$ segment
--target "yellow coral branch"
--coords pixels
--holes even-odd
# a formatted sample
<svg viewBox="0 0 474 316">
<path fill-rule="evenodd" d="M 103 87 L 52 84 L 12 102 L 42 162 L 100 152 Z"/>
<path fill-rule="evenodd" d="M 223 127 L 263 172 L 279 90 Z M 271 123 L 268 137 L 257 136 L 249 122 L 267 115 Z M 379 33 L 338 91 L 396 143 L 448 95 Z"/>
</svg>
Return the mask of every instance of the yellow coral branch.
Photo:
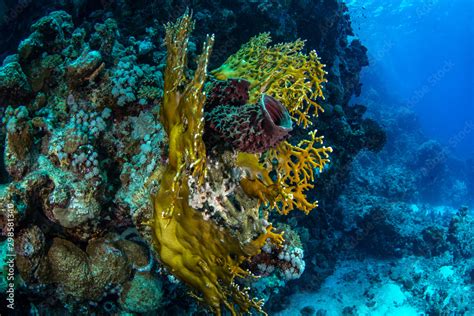
<svg viewBox="0 0 474 316">
<path fill-rule="evenodd" d="M 242 78 L 250 81 L 250 102 L 257 100 L 261 93 L 266 93 L 280 100 L 287 108 L 296 122 L 306 127 L 311 124 L 310 116 L 313 109 L 315 116 L 324 109 L 316 102 L 317 98 L 324 98 L 321 85 L 326 82 L 324 67 L 320 62 L 316 52 L 312 51 L 307 55 L 301 52 L 304 46 L 304 41 L 298 39 L 294 42 L 277 44 L 269 47 L 271 40 L 269 33 L 263 33 L 254 37 L 235 54 L 229 57 L 223 65 L 211 73 L 218 79 L 223 80 L 230 78 Z"/>
<path fill-rule="evenodd" d="M 170 272 L 193 289 L 210 307 L 216 314 L 221 315 L 223 305 L 234 315 L 250 312 L 253 308 L 262 313 L 262 301 L 251 299 L 246 289 L 240 289 L 234 282 L 234 277 L 245 276 L 249 273 L 240 268 L 242 262 L 259 253 L 268 239 L 273 240 L 277 244 L 281 244 L 282 236 L 272 232 L 272 226 L 268 227 L 266 232 L 254 240 L 242 245 L 239 240 L 194 209 L 189 204 L 190 189 L 189 182 L 191 176 L 199 186 L 204 182 L 206 169 L 206 149 L 202 139 L 203 131 L 203 108 L 205 101 L 203 86 L 206 79 L 208 62 L 214 37 L 208 37 L 203 47 L 203 52 L 198 59 L 194 77 L 189 82 L 184 75 L 187 43 L 193 24 L 190 13 L 186 12 L 176 23 L 166 25 L 166 35 L 165 40 L 168 52 L 167 64 L 165 72 L 164 97 L 160 118 L 169 139 L 168 161 L 164 168 L 155 174 L 160 176 L 159 189 L 152 197 L 154 212 L 153 219 L 146 223 L 152 228 L 154 245 L 162 263 L 169 268 Z"/>
<path fill-rule="evenodd" d="M 316 136 L 316 130 L 309 133 L 310 139 L 303 140 L 296 146 L 284 141 L 274 149 L 269 150 L 265 157 L 265 164 L 260 163 L 257 155 L 239 153 L 237 160 L 238 165 L 249 172 L 241 181 L 241 186 L 248 195 L 259 199 L 261 203 L 268 205 L 274 208 L 280 213 L 285 215 L 294 209 L 298 209 L 303 211 L 307 214 L 318 205 L 316 201 L 312 203 L 307 200 L 306 192 L 314 187 L 315 175 L 315 170 L 322 172 L 326 164 L 329 163 L 329 153 L 332 152 L 332 148 L 323 146 L 323 136 Z M 276 172 L 276 180 L 272 181 L 269 175 L 272 170 Z"/>
<path fill-rule="evenodd" d="M 313 203 L 308 202 L 305 193 L 314 187 L 313 183 L 315 180 L 315 170 L 322 172 L 325 166 L 329 161 L 329 154 L 333 148 L 324 146 L 320 147 L 323 143 L 323 136 L 316 137 L 316 130 L 309 133 L 311 139 L 302 140 L 296 147 L 287 142 L 280 143 L 278 147 L 269 151 L 268 157 L 269 161 L 268 164 L 274 160 L 278 162 L 276 169 L 277 176 L 281 185 L 281 190 L 276 202 L 276 209 L 281 213 L 287 215 L 292 209 L 299 209 L 308 214 L 313 208 L 317 207 L 317 201 Z"/>
<path fill-rule="evenodd" d="M 311 115 L 317 115 L 324 110 L 317 102 L 317 98 L 323 98 L 322 84 L 326 82 L 324 67 L 320 62 L 317 53 L 313 51 L 306 55 L 301 52 L 305 44 L 302 40 L 270 46 L 271 39 L 267 32 L 254 37 L 220 67 L 211 73 L 219 79 L 224 80 L 230 78 L 244 78 L 250 82 L 250 102 L 257 99 L 263 92 L 273 96 L 285 105 L 294 120 L 305 128 L 311 124 Z M 236 163 L 247 171 L 246 177 L 241 180 L 241 186 L 248 195 L 259 199 L 261 203 L 271 206 L 284 215 L 295 209 L 299 209 L 307 213 L 317 206 L 317 202 L 312 203 L 307 200 L 306 192 L 314 187 L 315 169 L 321 172 L 329 161 L 328 155 L 333 149 L 323 146 L 323 136 L 316 137 L 316 131 L 309 133 L 310 139 L 303 140 L 296 146 L 286 142 L 281 143 L 275 148 L 270 150 L 264 155 L 264 159 L 258 155 L 240 154 Z M 273 182 L 269 176 L 271 170 L 276 171 L 276 178 Z M 265 160 L 265 165 L 259 160 Z"/>
</svg>

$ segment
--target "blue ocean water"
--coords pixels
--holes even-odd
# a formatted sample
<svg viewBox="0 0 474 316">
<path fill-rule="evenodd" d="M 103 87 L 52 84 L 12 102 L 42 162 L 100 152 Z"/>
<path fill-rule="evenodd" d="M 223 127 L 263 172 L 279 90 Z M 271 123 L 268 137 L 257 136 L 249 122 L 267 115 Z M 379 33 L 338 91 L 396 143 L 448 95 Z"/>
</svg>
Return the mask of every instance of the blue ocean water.
<svg viewBox="0 0 474 316">
<path fill-rule="evenodd" d="M 393 98 L 394 106 L 405 107 L 417 113 L 426 136 L 436 139 L 459 157 L 464 159 L 474 157 L 474 23 L 474 2 L 470 0 L 415 0 L 376 1 L 372 0 L 347 0 L 347 4 L 351 13 L 354 31 L 368 49 L 370 64 L 362 73 L 362 81 L 365 86 L 362 93 L 367 93 L 372 85 Z"/>
<path fill-rule="evenodd" d="M 240 303 L 232 300 L 246 293 L 233 291 L 249 286 L 251 296 L 263 300 L 268 315 L 473 315 L 474 261 L 474 79 L 473 0 L 205 0 L 147 1 L 45 0 L 38 2 L 0 0 L 0 61 L 0 137 L 3 156 L 0 160 L 0 221 L 0 315 L 4 315 L 6 297 L 16 295 L 16 314 L 107 315 L 210 315 L 217 312 L 196 283 L 221 290 L 217 305 L 228 308 Z M 283 202 L 260 196 L 266 189 L 289 185 L 296 191 L 296 182 L 270 183 L 282 177 L 275 168 L 285 160 L 271 159 L 271 172 L 260 171 L 248 178 L 252 171 L 236 162 L 245 145 L 230 140 L 247 140 L 263 134 L 252 113 L 281 127 L 286 110 L 271 98 L 261 97 L 258 104 L 247 104 L 248 82 L 237 77 L 219 81 L 210 73 L 205 84 L 202 122 L 208 120 L 205 134 L 195 132 L 193 142 L 165 131 L 169 121 L 183 121 L 180 126 L 199 126 L 196 113 L 167 120 L 164 113 L 186 94 L 196 68 L 195 61 L 207 33 L 217 35 L 212 55 L 217 66 L 259 32 L 270 32 L 276 42 L 306 39 L 306 48 L 316 50 L 326 66 L 325 113 L 313 118 L 311 127 L 292 130 L 289 141 L 304 147 L 307 133 L 316 129 L 332 149 L 323 170 L 307 168 L 318 175 L 305 192 L 309 202 L 320 201 L 308 214 L 297 209 L 282 217 L 276 209 Z M 268 239 L 261 252 L 235 265 L 237 254 L 271 224 L 286 239 L 281 245 Z M 198 165 L 185 145 L 172 147 L 176 143 L 203 145 L 209 174 L 201 188 L 193 175 Z M 250 271 L 259 278 L 217 276 L 206 272 L 236 267 Z M 16 254 L 16 268 L 7 271 L 19 284 L 7 283 L 4 277 L 9 255 Z M 309 173 L 296 155 L 286 158 L 288 165 L 299 163 L 289 174 Z M 169 91 L 171 70 L 187 69 L 178 83 Z M 186 57 L 170 67 L 169 53 L 177 54 L 183 42 Z M 15 248 L 7 232 L 15 208 Z M 187 98 L 179 106 L 186 112 L 197 104 Z M 169 174 L 175 174 L 171 190 L 163 191 Z M 182 157 L 184 167 L 173 168 L 174 156 Z M 184 266 L 198 269 L 186 275 L 178 272 Z M 165 40 L 180 32 L 187 35 L 181 40 Z M 225 111 L 246 105 L 255 111 Z M 286 201 L 298 201 L 297 195 L 283 193 Z M 224 131 L 213 129 L 222 122 L 230 123 Z M 247 191 L 243 183 L 261 183 Z M 174 257 L 160 251 L 175 248 Z M 233 238 L 219 238 L 218 230 Z M 317 150 L 309 158 L 322 158 Z M 247 57 L 236 63 L 247 65 Z M 252 141 L 257 147 L 267 143 Z M 16 287 L 16 294 L 6 289 Z M 192 18 L 183 12 L 194 12 Z"/>
</svg>

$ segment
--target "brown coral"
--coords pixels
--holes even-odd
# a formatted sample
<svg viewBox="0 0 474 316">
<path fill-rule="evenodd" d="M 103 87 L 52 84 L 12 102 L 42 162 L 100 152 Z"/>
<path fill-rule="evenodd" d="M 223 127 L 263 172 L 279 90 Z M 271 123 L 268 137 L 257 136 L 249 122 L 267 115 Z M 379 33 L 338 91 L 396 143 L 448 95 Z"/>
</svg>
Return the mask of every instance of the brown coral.
<svg viewBox="0 0 474 316">
<path fill-rule="evenodd" d="M 133 269 L 139 268 L 136 266 L 145 264 L 145 259 L 141 256 L 143 253 L 140 246 L 130 241 L 124 240 L 114 241 L 115 237 L 111 236 L 107 238 L 94 239 L 89 242 L 85 252 L 81 249 L 69 241 L 59 238 L 54 238 L 51 246 L 47 254 L 47 260 L 43 259 L 42 266 L 42 270 L 44 282 L 51 283 L 55 283 L 66 294 L 81 300 L 99 300 L 110 286 L 119 285 L 123 285 L 129 278 Z M 130 253 L 138 250 L 137 254 Z"/>
</svg>

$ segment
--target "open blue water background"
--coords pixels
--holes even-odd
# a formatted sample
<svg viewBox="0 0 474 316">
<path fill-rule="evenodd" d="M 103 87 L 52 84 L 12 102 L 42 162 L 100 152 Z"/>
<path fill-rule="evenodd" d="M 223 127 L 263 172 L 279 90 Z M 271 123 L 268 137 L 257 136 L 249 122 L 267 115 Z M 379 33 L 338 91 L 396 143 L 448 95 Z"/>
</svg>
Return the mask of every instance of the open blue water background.
<svg viewBox="0 0 474 316">
<path fill-rule="evenodd" d="M 370 66 L 363 71 L 362 80 L 365 86 L 363 93 L 372 87 L 385 94 L 386 98 L 392 100 L 386 104 L 390 106 L 406 107 L 417 113 L 425 135 L 437 140 L 460 158 L 465 159 L 474 157 L 474 32 L 474 1 L 470 0 L 354 0 L 346 0 L 351 12 L 355 33 L 369 49 Z"/>
</svg>

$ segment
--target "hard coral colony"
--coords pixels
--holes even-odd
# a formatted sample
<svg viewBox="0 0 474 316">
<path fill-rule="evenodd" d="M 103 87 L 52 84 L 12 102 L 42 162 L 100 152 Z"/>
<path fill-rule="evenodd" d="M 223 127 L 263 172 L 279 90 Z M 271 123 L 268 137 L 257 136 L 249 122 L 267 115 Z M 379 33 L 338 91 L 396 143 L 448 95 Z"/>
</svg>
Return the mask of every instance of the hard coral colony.
<svg viewBox="0 0 474 316">
<path fill-rule="evenodd" d="M 31 215 L 34 224 L 23 227 L 16 238 L 17 270 L 26 284 L 37 290 L 48 284 L 56 284 L 59 301 L 71 306 L 78 302 L 103 300 L 110 294 L 118 295 L 121 311 L 143 313 L 157 309 L 165 298 L 162 284 L 157 280 L 156 271 L 188 286 L 197 300 L 204 303 L 216 314 L 229 312 L 233 315 L 255 312 L 263 313 L 263 299 L 251 298 L 253 280 L 280 269 L 285 280 L 298 279 L 305 267 L 301 243 L 297 234 L 286 225 L 269 224 L 272 210 L 284 216 L 297 208 L 307 214 L 318 205 L 306 196 L 329 161 L 332 148 L 323 146 L 323 138 L 310 129 L 305 139 L 296 141 L 290 135 L 305 132 L 323 108 L 316 101 L 323 96 L 322 88 L 326 74 L 316 52 L 303 53 L 304 41 L 271 45 L 270 34 L 264 33 L 254 37 L 220 67 L 208 73 L 208 64 L 215 38 L 208 36 L 197 59 L 195 71 L 188 69 L 189 38 L 195 24 L 189 11 L 175 22 L 165 25 L 166 66 L 162 67 L 139 63 L 135 55 L 147 54 L 153 46 L 153 32 L 141 43 L 130 37 L 127 47 L 119 42 L 116 22 L 112 18 L 94 26 L 95 32 L 88 37 L 84 28 L 74 28 L 71 17 L 65 11 L 56 11 L 34 23 L 31 35 L 20 43 L 18 54 L 7 57 L 0 71 L 0 102 L 15 105 L 7 107 L 3 114 L 6 138 L 4 166 L 12 181 L 0 187 L 0 202 L 13 205 L 17 224 Z M 112 314 L 116 311 L 113 304 L 107 307 Z"/>
<path fill-rule="evenodd" d="M 214 38 L 209 37 L 203 46 L 203 53 L 199 56 L 194 77 L 186 80 L 185 71 L 188 38 L 194 24 L 187 13 L 175 23 L 166 25 L 167 64 L 164 79 L 164 96 L 160 119 L 169 138 L 168 160 L 164 168 L 157 171 L 158 192 L 153 196 L 154 216 L 147 224 L 153 229 L 154 244 L 162 263 L 176 276 L 194 289 L 216 314 L 221 314 L 221 306 L 225 306 L 234 315 L 254 308 L 262 313 L 261 302 L 251 299 L 246 290 L 241 290 L 233 279 L 250 275 L 250 271 L 241 268 L 242 263 L 259 254 L 266 244 L 271 243 L 281 246 L 284 236 L 272 232 L 273 226 L 263 224 L 267 219 L 269 210 L 273 208 L 284 214 L 296 208 L 308 212 L 317 205 L 307 201 L 304 191 L 313 187 L 314 169 L 322 172 L 332 148 L 316 146 L 322 143 L 322 137 L 315 137 L 315 131 L 310 133 L 311 139 L 303 141 L 297 146 L 282 141 L 291 129 L 291 119 L 307 126 L 310 105 L 322 110 L 313 100 L 322 95 L 321 86 L 324 72 L 314 51 L 307 56 L 300 52 L 303 46 L 301 41 L 267 47 L 269 36 L 264 34 L 254 38 L 220 68 L 211 73 L 217 78 L 228 82 L 214 82 L 211 94 L 225 94 L 211 98 L 207 107 L 217 106 L 205 115 L 206 99 L 204 88 L 207 72 L 207 64 Z M 230 163 L 235 172 L 228 183 L 239 182 L 222 195 L 227 196 L 241 189 L 247 195 L 246 199 L 256 199 L 260 202 L 251 206 L 265 211 L 246 209 L 241 204 L 241 211 L 258 213 L 258 220 L 263 225 L 255 225 L 252 238 L 243 242 L 236 236 L 239 230 L 222 229 L 206 215 L 217 210 L 208 203 L 200 211 L 192 207 L 193 196 L 202 192 L 198 189 L 212 181 L 207 169 L 207 163 L 219 164 L 220 157 L 207 157 L 218 150 L 206 146 L 203 139 L 206 123 L 210 132 L 218 130 L 218 135 L 230 144 Z M 226 93 L 237 90 L 236 100 L 232 100 Z M 246 137 L 253 138 L 251 143 L 246 142 Z M 256 105 L 246 103 L 256 101 Z"/>
</svg>

